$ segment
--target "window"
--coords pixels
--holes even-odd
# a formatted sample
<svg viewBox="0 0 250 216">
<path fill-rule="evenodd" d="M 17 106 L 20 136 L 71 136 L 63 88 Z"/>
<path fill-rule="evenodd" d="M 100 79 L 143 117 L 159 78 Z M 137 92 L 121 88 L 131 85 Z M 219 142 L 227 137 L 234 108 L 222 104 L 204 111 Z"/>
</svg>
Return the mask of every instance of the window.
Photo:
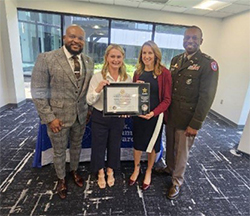
<svg viewBox="0 0 250 216">
<path fill-rule="evenodd" d="M 39 45 L 37 39 L 36 29 L 36 25 L 31 23 L 19 22 L 19 30 L 21 47 L 22 59 L 23 69 L 24 73 L 32 74 L 31 73 L 36 58 L 39 53 Z"/>
<path fill-rule="evenodd" d="M 152 39 L 152 32 L 153 26 L 152 24 L 140 23 L 128 21 L 112 21 L 111 24 L 111 43 L 119 44 L 120 45 L 124 48 L 126 56 L 125 57 L 125 61 L 127 69 L 127 72 L 132 76 L 135 69 L 135 65 L 136 65 L 140 49 L 144 42 L 145 42 Z"/>
<path fill-rule="evenodd" d="M 142 45 L 145 41 L 152 40 L 153 30 L 155 28 L 154 36 L 154 40 L 161 50 L 162 54 L 162 61 L 168 69 L 170 64 L 171 59 L 178 54 L 184 52 L 184 49 L 182 44 L 184 32 L 186 28 L 181 26 L 175 26 L 164 24 L 156 24 L 132 21 L 116 20 L 108 18 L 99 18 L 79 16 L 64 15 L 20 10 L 18 12 L 19 26 L 23 66 L 23 70 L 25 74 L 31 74 L 32 69 L 39 53 L 58 49 L 62 43 L 61 32 L 65 32 L 68 25 L 75 24 L 80 26 L 86 31 L 85 40 L 84 53 L 92 57 L 95 63 L 95 72 L 99 71 L 102 67 L 104 53 L 109 43 L 113 43 L 121 45 L 125 51 L 125 61 L 128 73 L 132 76 L 137 62 L 139 52 Z M 63 29 L 61 29 L 61 17 L 63 17 Z"/>
<path fill-rule="evenodd" d="M 185 27 L 174 26 L 166 25 L 156 25 L 155 32 L 155 42 L 161 50 L 162 54 L 162 61 L 164 65 L 168 68 L 169 68 L 171 59 L 175 56 L 183 52 L 184 52 L 183 43 L 183 36 L 186 29 Z"/>
<path fill-rule="evenodd" d="M 95 63 L 95 72 L 100 71 L 101 67 L 102 69 L 103 58 L 105 51 L 108 45 L 109 31 L 109 21 L 106 19 L 101 19 L 84 17 L 66 16 L 65 15 L 65 20 L 64 31 L 65 33 L 67 26 L 68 26 L 72 24 L 76 24 L 82 27 L 85 31 L 85 40 L 86 40 L 84 48 L 84 53 L 89 56 L 92 57 Z"/>
<path fill-rule="evenodd" d="M 58 49 L 61 45 L 61 26 L 60 15 L 33 12 L 19 11 L 18 12 L 19 25 L 20 43 L 22 56 L 23 70 L 25 75 L 30 75 L 35 63 L 37 57 L 39 53 L 53 50 Z"/>
</svg>

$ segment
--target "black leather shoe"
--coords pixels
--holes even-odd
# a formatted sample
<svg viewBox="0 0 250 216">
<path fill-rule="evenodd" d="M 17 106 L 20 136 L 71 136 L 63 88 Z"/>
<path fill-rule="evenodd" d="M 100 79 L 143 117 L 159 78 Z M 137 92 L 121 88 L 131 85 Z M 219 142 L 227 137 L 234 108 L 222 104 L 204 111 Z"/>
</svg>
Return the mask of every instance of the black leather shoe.
<svg viewBox="0 0 250 216">
<path fill-rule="evenodd" d="M 172 200 L 178 197 L 180 190 L 180 186 L 176 185 L 172 185 L 167 196 L 167 198 L 171 199 Z"/>
<path fill-rule="evenodd" d="M 67 194 L 67 190 L 66 183 L 65 179 L 59 179 L 58 181 L 57 188 L 57 190 L 56 188 L 58 194 L 61 199 L 65 199 Z"/>
<path fill-rule="evenodd" d="M 72 175 L 73 179 L 77 186 L 82 187 L 83 187 L 83 178 L 75 171 L 71 171 L 70 174 Z"/>
</svg>

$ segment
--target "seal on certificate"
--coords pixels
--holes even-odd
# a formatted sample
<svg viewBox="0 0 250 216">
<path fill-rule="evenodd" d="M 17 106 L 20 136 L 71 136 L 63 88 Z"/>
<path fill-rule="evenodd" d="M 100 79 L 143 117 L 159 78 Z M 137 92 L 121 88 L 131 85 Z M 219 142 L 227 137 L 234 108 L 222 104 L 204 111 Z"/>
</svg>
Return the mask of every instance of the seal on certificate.
<svg viewBox="0 0 250 216">
<path fill-rule="evenodd" d="M 148 105 L 144 104 L 143 103 L 141 107 L 142 111 L 147 111 L 148 109 Z"/>
</svg>

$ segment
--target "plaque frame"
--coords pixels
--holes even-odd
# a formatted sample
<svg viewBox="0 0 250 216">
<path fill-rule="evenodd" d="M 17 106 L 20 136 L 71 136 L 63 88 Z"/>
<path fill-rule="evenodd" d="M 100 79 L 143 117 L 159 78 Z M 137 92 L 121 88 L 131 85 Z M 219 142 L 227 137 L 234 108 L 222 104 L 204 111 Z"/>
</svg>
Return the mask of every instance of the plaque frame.
<svg viewBox="0 0 250 216">
<path fill-rule="evenodd" d="M 106 117 L 118 116 L 127 115 L 131 116 L 144 115 L 150 112 L 150 83 L 109 83 L 111 84 L 104 87 L 103 102 L 103 116 Z M 133 104 L 130 103 L 135 103 Z"/>
</svg>

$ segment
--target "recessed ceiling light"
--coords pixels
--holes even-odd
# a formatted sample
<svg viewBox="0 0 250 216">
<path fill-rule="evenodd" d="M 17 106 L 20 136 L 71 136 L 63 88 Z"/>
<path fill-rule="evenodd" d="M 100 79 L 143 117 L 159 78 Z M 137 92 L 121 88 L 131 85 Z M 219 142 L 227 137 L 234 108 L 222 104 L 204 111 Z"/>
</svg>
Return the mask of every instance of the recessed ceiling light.
<svg viewBox="0 0 250 216">
<path fill-rule="evenodd" d="M 225 2 L 212 0 L 207 0 L 203 1 L 199 4 L 193 7 L 193 8 L 207 10 L 216 11 L 228 6 L 232 4 L 232 3 Z"/>
<path fill-rule="evenodd" d="M 94 25 L 93 28 L 96 29 L 100 29 L 100 26 L 96 25 Z"/>
</svg>

